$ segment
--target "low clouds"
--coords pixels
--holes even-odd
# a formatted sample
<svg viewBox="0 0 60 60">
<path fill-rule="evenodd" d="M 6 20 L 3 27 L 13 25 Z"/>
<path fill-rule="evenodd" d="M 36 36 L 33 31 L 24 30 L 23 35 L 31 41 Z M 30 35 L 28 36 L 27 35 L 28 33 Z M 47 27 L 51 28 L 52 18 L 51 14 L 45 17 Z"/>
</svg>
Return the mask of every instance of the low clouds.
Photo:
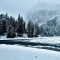
<svg viewBox="0 0 60 60">
<path fill-rule="evenodd" d="M 18 13 L 22 13 L 20 14 L 24 15 L 29 11 L 30 11 L 31 8 L 35 6 L 40 2 L 55 3 L 60 3 L 60 0 L 0 0 L 0 12 L 7 12 L 11 14 L 16 16 Z"/>
</svg>

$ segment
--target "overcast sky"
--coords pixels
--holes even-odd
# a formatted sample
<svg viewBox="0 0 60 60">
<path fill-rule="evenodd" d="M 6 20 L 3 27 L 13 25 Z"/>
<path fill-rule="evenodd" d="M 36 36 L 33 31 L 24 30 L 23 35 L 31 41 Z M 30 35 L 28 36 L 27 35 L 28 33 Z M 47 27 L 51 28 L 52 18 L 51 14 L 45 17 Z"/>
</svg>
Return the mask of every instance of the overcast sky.
<svg viewBox="0 0 60 60">
<path fill-rule="evenodd" d="M 6 12 L 11 15 L 13 16 L 13 15 L 17 17 L 17 16 L 20 12 L 22 16 L 23 14 L 23 16 L 29 11 L 30 11 L 31 8 L 35 6 L 40 2 L 55 3 L 60 3 L 60 0 L 0 0 L 0 13 L 3 12 L 3 13 Z"/>
</svg>

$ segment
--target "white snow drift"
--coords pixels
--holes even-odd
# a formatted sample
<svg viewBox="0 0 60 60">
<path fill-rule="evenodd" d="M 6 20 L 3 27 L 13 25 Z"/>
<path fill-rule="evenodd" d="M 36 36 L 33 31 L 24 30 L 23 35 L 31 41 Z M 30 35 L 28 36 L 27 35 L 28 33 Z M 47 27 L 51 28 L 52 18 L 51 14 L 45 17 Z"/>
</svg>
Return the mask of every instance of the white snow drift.
<svg viewBox="0 0 60 60">
<path fill-rule="evenodd" d="M 60 52 L 53 51 L 41 49 L 32 48 L 28 47 L 19 46 L 13 45 L 14 46 L 10 45 L 0 45 L 0 60 L 60 60 Z"/>
</svg>

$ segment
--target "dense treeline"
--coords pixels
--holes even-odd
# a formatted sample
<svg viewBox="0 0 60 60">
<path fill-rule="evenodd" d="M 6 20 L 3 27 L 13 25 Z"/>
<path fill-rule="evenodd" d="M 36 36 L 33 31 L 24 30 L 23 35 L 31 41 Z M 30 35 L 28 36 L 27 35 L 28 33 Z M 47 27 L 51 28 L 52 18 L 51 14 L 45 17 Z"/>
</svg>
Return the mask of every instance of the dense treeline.
<svg viewBox="0 0 60 60">
<path fill-rule="evenodd" d="M 4 14 L 0 14 L 0 35 L 4 35 L 2 34 L 7 35 L 7 38 L 13 38 L 17 36 L 22 37 L 23 37 L 24 32 L 26 34 L 27 34 L 28 37 L 37 37 L 39 34 L 39 28 L 38 23 L 35 22 L 34 24 L 30 19 L 27 25 L 27 26 L 26 28 L 26 23 L 23 18 L 24 17 L 21 17 L 19 13 L 18 18 L 16 21 L 14 17 L 10 16 L 8 16 L 7 12 L 4 16 Z"/>
</svg>

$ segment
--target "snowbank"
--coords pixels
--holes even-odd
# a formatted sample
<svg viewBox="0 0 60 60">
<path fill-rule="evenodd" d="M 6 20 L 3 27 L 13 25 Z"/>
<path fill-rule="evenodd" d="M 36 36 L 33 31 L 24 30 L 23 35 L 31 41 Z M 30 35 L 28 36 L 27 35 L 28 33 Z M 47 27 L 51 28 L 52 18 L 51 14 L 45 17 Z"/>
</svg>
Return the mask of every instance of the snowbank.
<svg viewBox="0 0 60 60">
<path fill-rule="evenodd" d="M 10 38 L 6 38 L 6 34 L 5 36 L 0 36 L 0 40 L 11 40 L 22 39 L 26 39 L 24 40 L 28 39 L 32 39 L 33 38 L 24 37 L 20 37 Z"/>
<path fill-rule="evenodd" d="M 38 42 L 43 43 L 49 43 L 56 44 L 54 43 L 59 44 L 60 44 L 60 36 L 48 37 L 37 37 L 31 38 L 25 37 L 27 38 L 23 37 L 19 37 L 11 38 L 6 38 L 6 36 L 1 36 L 0 40 L 25 40 L 23 41 L 27 40 L 29 42 L 33 42 L 40 43 Z"/>
<path fill-rule="evenodd" d="M 40 43 L 38 42 L 43 43 L 55 43 L 53 44 L 58 43 L 60 43 L 60 36 L 56 36 L 54 37 L 39 37 L 31 40 L 30 42 L 37 42 Z"/>
<path fill-rule="evenodd" d="M 32 48 L 28 47 L 19 46 L 13 45 L 14 46 L 10 45 L 0 45 L 0 60 L 60 60 L 60 52 L 53 51 L 41 49 Z"/>
</svg>

